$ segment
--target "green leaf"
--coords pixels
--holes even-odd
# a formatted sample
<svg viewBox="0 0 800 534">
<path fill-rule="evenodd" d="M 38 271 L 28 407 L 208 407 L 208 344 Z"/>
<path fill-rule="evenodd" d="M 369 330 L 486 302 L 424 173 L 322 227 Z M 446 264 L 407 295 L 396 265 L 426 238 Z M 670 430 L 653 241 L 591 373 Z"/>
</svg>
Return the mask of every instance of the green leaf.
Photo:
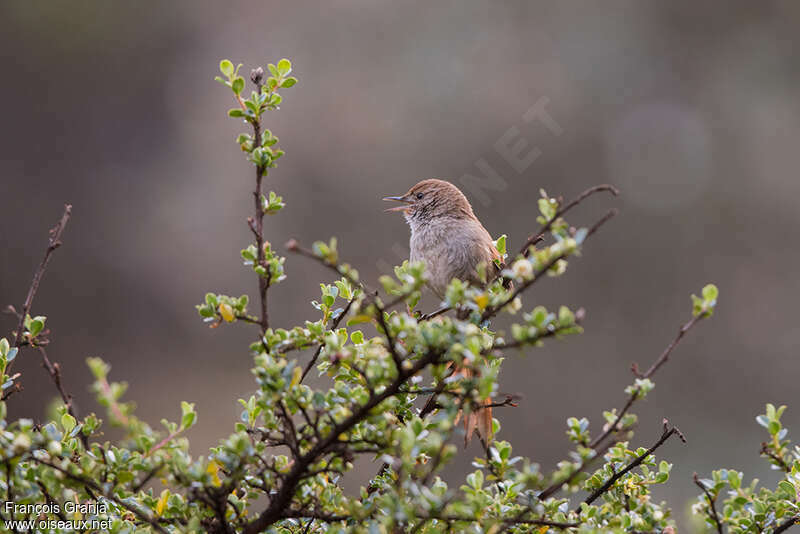
<svg viewBox="0 0 800 534">
<path fill-rule="evenodd" d="M 239 108 L 233 108 L 228 111 L 228 116 L 234 118 L 239 118 L 244 117 L 246 116 L 245 112 L 241 109 Z"/>
<path fill-rule="evenodd" d="M 36 337 L 42 330 L 44 326 L 44 322 L 38 318 L 32 320 L 30 326 L 30 331 L 31 337 Z"/>
<path fill-rule="evenodd" d="M 718 297 L 718 288 L 713 284 L 709 284 L 704 286 L 702 290 L 702 294 L 703 298 L 707 301 L 715 301 Z"/>
<path fill-rule="evenodd" d="M 243 77 L 240 76 L 235 78 L 232 82 L 232 89 L 236 95 L 240 95 L 243 90 L 245 85 L 245 81 Z"/>
<path fill-rule="evenodd" d="M 226 77 L 231 78 L 234 71 L 234 67 L 231 61 L 225 59 L 220 62 L 220 70 Z"/>
<path fill-rule="evenodd" d="M 289 77 L 283 81 L 282 86 L 284 88 L 289 88 L 293 86 L 298 82 L 297 78 L 293 77 Z"/>
<path fill-rule="evenodd" d="M 186 429 L 191 428 L 194 424 L 196 420 L 196 413 L 194 409 L 194 403 L 190 403 L 183 401 L 181 403 L 182 417 L 181 428 Z"/>
<path fill-rule="evenodd" d="M 507 236 L 503 233 L 495 242 L 495 246 L 501 257 L 504 257 L 506 254 L 506 248 Z"/>
<path fill-rule="evenodd" d="M 288 75 L 291 71 L 291 62 L 287 59 L 284 58 L 279 61 L 277 65 L 277 69 L 280 74 L 284 76 Z"/>
<path fill-rule="evenodd" d="M 357 330 L 350 333 L 350 337 L 353 343 L 356 344 L 362 344 L 364 340 L 364 336 L 362 331 L 358 330 Z"/>
<path fill-rule="evenodd" d="M 64 413 L 61 418 L 62 427 L 63 427 L 66 434 L 68 434 L 75 428 L 77 423 L 74 417 L 68 413 Z"/>
</svg>

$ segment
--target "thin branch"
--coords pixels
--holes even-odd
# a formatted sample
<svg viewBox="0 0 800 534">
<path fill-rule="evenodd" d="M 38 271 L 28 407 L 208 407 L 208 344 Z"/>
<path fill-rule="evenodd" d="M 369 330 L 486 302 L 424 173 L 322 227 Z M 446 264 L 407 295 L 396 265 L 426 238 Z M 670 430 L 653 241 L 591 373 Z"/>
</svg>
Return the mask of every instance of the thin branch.
<svg viewBox="0 0 800 534">
<path fill-rule="evenodd" d="M 236 319 L 245 322 L 253 324 L 260 325 L 263 323 L 259 319 L 243 314 L 238 314 L 238 313 L 234 315 Z"/>
<path fill-rule="evenodd" d="M 56 515 L 63 521 L 67 521 L 66 515 L 64 515 L 58 502 L 53 499 L 44 483 L 38 479 L 36 482 L 45 498 L 47 503 L 51 505 L 55 504 L 58 506 L 53 507 Z"/>
<path fill-rule="evenodd" d="M 56 225 L 49 231 L 50 235 L 48 243 L 43 259 L 35 272 L 26 297 L 20 316 L 14 344 L 18 348 L 22 346 L 25 319 L 30 312 L 34 298 L 37 292 L 46 268 L 50 260 L 52 253 L 62 244 L 61 237 L 71 215 L 72 206 L 65 203 L 63 215 Z M 7 371 L 10 369 L 12 362 L 7 366 Z"/>
<path fill-rule="evenodd" d="M 42 357 L 42 365 L 47 371 L 54 383 L 64 403 L 69 414 L 78 421 L 80 419 L 73 405 L 73 397 L 65 391 L 62 383 L 61 370 L 60 366 L 58 362 L 51 362 L 44 347 L 39 346 L 38 349 Z M 81 430 L 78 435 L 85 449 L 89 451 L 89 443 L 88 438 Z"/>
<path fill-rule="evenodd" d="M 692 327 L 699 321 L 707 316 L 707 313 L 702 313 L 695 316 L 681 327 L 677 335 L 669 345 L 665 349 L 659 358 L 643 373 L 639 373 L 637 364 L 633 364 L 632 369 L 635 375 L 640 378 L 649 378 L 668 360 L 670 355 L 679 342 Z"/>
<path fill-rule="evenodd" d="M 608 481 L 590 495 L 583 501 L 589 505 L 602 495 L 611 489 L 617 481 L 629 472 L 637 467 L 671 437 L 676 434 L 682 442 L 686 442 L 685 438 L 678 428 L 673 426 L 670 428 L 667 419 L 663 420 L 663 431 L 661 436 L 657 442 L 641 455 L 631 462 L 622 470 L 610 477 Z"/>
<path fill-rule="evenodd" d="M 606 191 L 611 192 L 615 197 L 620 193 L 614 186 L 607 184 L 602 184 L 590 188 L 584 191 L 569 203 L 559 209 L 551 219 L 547 221 L 537 233 L 530 236 L 520 250 L 520 253 L 527 257 L 529 252 L 529 247 L 543 240 L 544 236 L 554 223 L 557 220 L 588 197 L 596 193 Z"/>
<path fill-rule="evenodd" d="M 164 464 L 158 464 L 149 471 L 139 482 L 134 485 L 131 489 L 133 493 L 137 493 L 155 476 L 164 466 Z"/>
<path fill-rule="evenodd" d="M 368 289 L 364 283 L 358 280 L 351 274 L 349 272 L 343 271 L 337 263 L 332 263 L 323 258 L 322 258 L 310 250 L 303 248 L 295 239 L 291 239 L 284 244 L 288 251 L 302 255 L 312 259 L 320 263 L 324 266 L 338 275 L 344 278 L 353 285 L 362 289 L 367 296 L 375 292 L 369 289 Z"/>
<path fill-rule="evenodd" d="M 116 497 L 113 493 L 104 491 L 102 487 L 92 480 L 72 473 L 68 470 L 57 465 L 31 455 L 29 459 L 35 462 L 49 467 L 61 473 L 68 478 L 85 486 L 87 490 L 91 489 L 98 493 L 102 494 L 105 498 L 113 502 L 119 506 L 129 511 L 142 521 L 147 523 L 158 532 L 162 534 L 169 534 L 159 523 L 157 519 L 151 517 L 137 508 Z"/>
<path fill-rule="evenodd" d="M 639 373 L 636 364 L 631 367 L 635 375 L 641 378 L 650 378 L 668 359 L 670 355 L 683 337 L 702 319 L 708 317 L 708 312 L 693 317 L 679 329 L 678 333 L 661 355 L 645 373 Z M 604 440 L 615 431 L 622 419 L 639 397 L 638 387 L 630 396 L 612 424 L 607 427 L 605 431 L 592 441 L 588 447 L 595 448 Z"/>
<path fill-rule="evenodd" d="M 486 320 L 494 316 L 504 307 L 510 303 L 522 293 L 535 283 L 559 261 L 567 257 L 570 252 L 565 252 L 553 258 L 545 265 L 534 273 L 532 278 L 517 286 L 512 293 L 503 303 L 493 306 L 487 307 L 481 317 L 481 322 Z M 594 234 L 597 230 L 609 220 L 618 214 L 618 210 L 611 209 L 602 217 L 590 227 L 586 235 L 587 238 Z"/>
<path fill-rule="evenodd" d="M 170 433 L 148 451 L 144 456 L 146 458 L 150 456 L 157 451 L 162 448 L 166 445 L 171 441 L 180 435 L 183 431 L 183 429 L 179 429 L 174 432 Z"/>
<path fill-rule="evenodd" d="M 696 485 L 701 488 L 707 499 L 711 516 L 715 524 L 718 534 L 723 534 L 723 527 L 717 512 L 715 505 L 715 499 L 710 493 L 703 483 L 699 479 L 696 471 L 693 475 L 693 480 Z"/>
<path fill-rule="evenodd" d="M 301 383 L 316 363 L 325 344 L 320 343 L 317 348 L 314 354 L 304 369 L 300 381 Z M 334 320 L 331 326 L 330 330 L 336 330 L 343 319 L 346 316 L 355 300 L 355 298 L 351 298 L 348 302 L 346 306 L 338 316 Z"/>
<path fill-rule="evenodd" d="M 595 451 L 595 455 L 583 462 L 569 475 L 565 479 L 553 483 L 538 495 L 539 500 L 545 500 L 557 493 L 566 485 L 572 482 L 580 473 L 585 472 L 592 463 L 599 458 L 600 458 L 615 444 L 622 440 L 617 436 L 615 439 L 610 441 Z"/>
<path fill-rule="evenodd" d="M 789 518 L 780 524 L 773 532 L 773 534 L 778 534 L 784 532 L 793 526 L 800 522 L 800 516 L 794 516 Z"/>
<path fill-rule="evenodd" d="M 767 456 L 773 460 L 783 471 L 787 473 L 791 472 L 791 466 L 780 456 L 769 449 L 769 445 L 765 442 L 762 442 L 760 452 L 763 455 Z"/>
<path fill-rule="evenodd" d="M 419 322 L 430 320 L 451 310 L 451 307 L 447 306 L 444 306 L 428 314 L 424 314 L 418 318 Z"/>
<path fill-rule="evenodd" d="M 244 534 L 255 534 L 264 530 L 271 525 L 282 518 L 294 494 L 296 488 L 309 466 L 328 451 L 330 447 L 338 441 L 340 435 L 350 429 L 368 416 L 371 410 L 390 397 L 398 393 L 403 384 L 410 378 L 430 364 L 437 362 L 442 355 L 437 351 L 431 351 L 420 358 L 408 369 L 398 368 L 398 375 L 386 388 L 379 393 L 373 392 L 369 399 L 366 403 L 353 407 L 351 415 L 333 427 L 327 436 L 322 440 L 317 442 L 310 450 L 295 461 L 291 469 L 284 479 L 280 488 L 273 494 L 269 506 L 255 519 L 246 525 L 244 529 Z"/>
<path fill-rule="evenodd" d="M 254 206 L 254 216 L 248 219 L 248 224 L 256 239 L 257 257 L 256 264 L 267 270 L 266 277 L 258 274 L 258 288 L 260 311 L 260 317 L 259 321 L 262 341 L 269 326 L 268 301 L 267 295 L 270 283 L 271 271 L 265 261 L 263 224 L 264 212 L 262 201 L 262 185 L 266 169 L 266 165 L 256 165 L 255 180 L 255 188 L 253 192 Z M 253 129 L 253 150 L 257 146 L 261 146 L 261 118 L 258 116 L 249 120 Z M 262 85 L 259 79 L 250 77 L 255 85 L 260 95 L 262 91 Z M 241 99 L 236 95 L 242 106 Z"/>
<path fill-rule="evenodd" d="M 553 521 L 544 519 L 534 518 L 529 519 L 515 518 L 489 518 L 483 519 L 474 517 L 451 514 L 436 515 L 434 514 L 418 514 L 417 518 L 423 521 L 431 521 L 433 520 L 451 522 L 465 522 L 481 524 L 482 521 L 489 522 L 497 522 L 507 524 L 520 524 L 542 526 L 547 526 L 562 529 L 576 528 L 580 524 Z M 290 518 L 303 519 L 307 518 L 320 520 L 326 522 L 335 522 L 351 520 L 353 517 L 346 515 L 340 515 L 330 514 L 308 510 L 289 510 L 283 517 Z"/>
</svg>

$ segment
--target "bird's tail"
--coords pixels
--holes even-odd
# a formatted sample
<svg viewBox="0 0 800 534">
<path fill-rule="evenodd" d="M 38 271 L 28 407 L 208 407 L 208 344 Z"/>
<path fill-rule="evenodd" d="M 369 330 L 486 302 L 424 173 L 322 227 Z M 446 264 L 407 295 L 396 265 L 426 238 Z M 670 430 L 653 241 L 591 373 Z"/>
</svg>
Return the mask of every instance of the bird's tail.
<svg viewBox="0 0 800 534">
<path fill-rule="evenodd" d="M 481 406 L 473 407 L 468 415 L 464 416 L 465 440 L 465 448 L 469 443 L 476 430 L 480 438 L 487 444 L 491 442 L 493 432 L 492 399 L 484 399 Z M 432 394 L 425 406 L 420 413 L 426 414 L 431 412 L 437 407 L 436 400 L 436 394 Z M 467 368 L 454 369 L 453 374 L 466 378 L 474 376 L 473 371 Z M 455 420 L 455 424 L 458 424 L 462 417 L 463 413 L 460 409 Z M 448 367 L 452 366 L 452 362 L 449 362 Z"/>
<path fill-rule="evenodd" d="M 487 444 L 491 442 L 493 428 L 492 403 L 491 399 L 485 399 L 480 406 L 474 406 L 464 418 L 465 438 L 465 448 L 469 444 L 476 430 L 479 436 Z M 459 374 L 465 378 L 469 378 L 474 376 L 473 371 L 467 368 L 455 370 L 455 373 Z M 457 423 L 462 415 L 460 411 L 455 422 Z"/>
</svg>

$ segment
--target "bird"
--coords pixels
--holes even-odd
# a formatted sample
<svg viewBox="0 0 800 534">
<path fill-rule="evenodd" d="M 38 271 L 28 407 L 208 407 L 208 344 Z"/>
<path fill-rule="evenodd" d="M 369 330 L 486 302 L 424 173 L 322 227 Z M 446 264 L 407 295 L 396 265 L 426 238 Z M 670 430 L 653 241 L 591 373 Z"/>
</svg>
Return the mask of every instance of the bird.
<svg viewBox="0 0 800 534">
<path fill-rule="evenodd" d="M 410 262 L 421 261 L 425 263 L 428 276 L 427 285 L 436 296 L 443 300 L 447 288 L 452 279 L 456 278 L 482 288 L 503 270 L 502 258 L 489 233 L 477 218 L 467 197 L 453 183 L 438 179 L 426 179 L 415 184 L 404 195 L 383 197 L 384 201 L 394 201 L 402 204 L 386 211 L 402 212 L 410 228 Z M 492 419 L 491 400 L 487 399 L 482 407 L 464 418 L 467 445 L 475 431 L 488 443 L 492 435 Z M 470 369 L 455 369 L 453 374 L 459 374 L 467 378 L 471 376 Z M 485 278 L 480 275 L 482 264 Z"/>
</svg>

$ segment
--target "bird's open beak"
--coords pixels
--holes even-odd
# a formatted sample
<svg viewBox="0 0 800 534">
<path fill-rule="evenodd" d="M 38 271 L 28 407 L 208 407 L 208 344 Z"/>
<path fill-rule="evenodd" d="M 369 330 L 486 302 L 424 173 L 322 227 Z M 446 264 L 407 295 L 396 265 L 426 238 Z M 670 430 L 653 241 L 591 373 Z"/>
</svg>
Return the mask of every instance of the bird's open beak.
<svg viewBox="0 0 800 534">
<path fill-rule="evenodd" d="M 407 205 L 412 203 L 406 197 L 402 196 L 391 196 L 389 197 L 385 197 L 381 200 L 388 201 L 402 202 L 404 205 L 397 206 L 392 208 L 388 208 L 388 209 L 384 211 L 403 211 L 407 209 Z"/>
</svg>

